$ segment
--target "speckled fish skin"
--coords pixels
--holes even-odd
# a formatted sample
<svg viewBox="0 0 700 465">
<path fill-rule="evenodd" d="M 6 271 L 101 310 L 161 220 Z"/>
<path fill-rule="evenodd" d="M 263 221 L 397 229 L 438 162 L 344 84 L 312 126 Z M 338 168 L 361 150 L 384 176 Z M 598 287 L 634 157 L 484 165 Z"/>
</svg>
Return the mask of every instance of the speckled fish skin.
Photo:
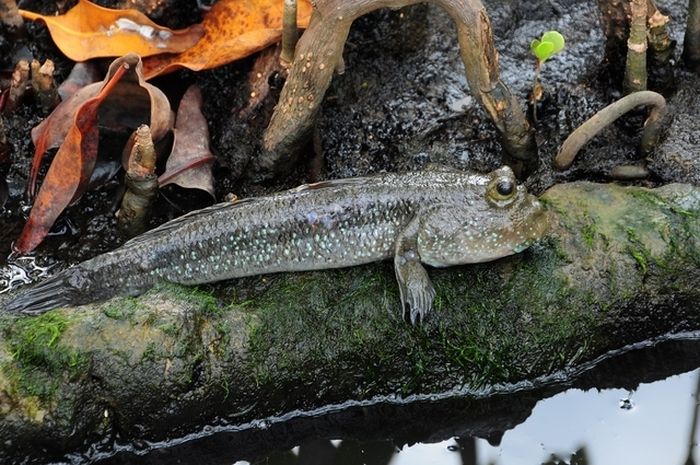
<svg viewBox="0 0 700 465">
<path fill-rule="evenodd" d="M 401 174 L 384 174 L 305 185 L 282 193 L 221 204 L 186 215 L 133 239 L 114 251 L 96 257 L 55 275 L 8 304 L 7 310 L 38 314 L 58 306 L 82 304 L 121 294 L 138 295 L 161 281 L 191 285 L 259 274 L 325 269 L 353 266 L 394 257 L 404 312 L 410 311 L 412 321 L 424 317 L 430 309 L 434 292 L 421 263 L 437 267 L 488 261 L 522 251 L 545 232 L 546 222 L 541 204 L 521 186 L 516 186 L 512 171 L 506 167 L 485 175 L 471 174 L 444 168 Z M 507 199 L 495 191 L 499 184 L 512 183 L 512 192 Z"/>
</svg>

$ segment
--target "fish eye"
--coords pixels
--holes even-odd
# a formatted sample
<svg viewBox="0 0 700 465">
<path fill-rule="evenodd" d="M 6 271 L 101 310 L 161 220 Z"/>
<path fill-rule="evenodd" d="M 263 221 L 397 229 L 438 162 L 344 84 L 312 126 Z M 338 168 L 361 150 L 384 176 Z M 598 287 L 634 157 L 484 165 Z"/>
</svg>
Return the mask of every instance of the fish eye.
<svg viewBox="0 0 700 465">
<path fill-rule="evenodd" d="M 506 197 L 510 196 L 513 192 L 514 186 L 511 180 L 507 179 L 503 179 L 498 181 L 496 188 L 497 191 L 501 196 Z"/>
<path fill-rule="evenodd" d="M 516 187 L 515 181 L 513 178 L 506 176 L 500 176 L 493 180 L 488 187 L 487 193 L 489 200 L 499 206 L 504 206 L 515 197 Z"/>
</svg>

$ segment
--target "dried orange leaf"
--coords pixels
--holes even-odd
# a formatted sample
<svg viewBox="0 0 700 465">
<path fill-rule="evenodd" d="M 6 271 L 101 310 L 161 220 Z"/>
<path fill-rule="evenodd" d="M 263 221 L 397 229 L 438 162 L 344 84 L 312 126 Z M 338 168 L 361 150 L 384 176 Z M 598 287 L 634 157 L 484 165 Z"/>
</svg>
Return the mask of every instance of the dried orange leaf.
<svg viewBox="0 0 700 465">
<path fill-rule="evenodd" d="M 201 91 L 196 85 L 192 85 L 184 95 L 178 109 L 174 132 L 173 150 L 166 163 L 166 171 L 159 178 L 159 185 L 176 184 L 184 188 L 204 190 L 215 200 L 212 170 L 211 166 L 214 158 L 209 149 L 209 136 L 206 118 L 201 112 L 202 100 Z"/>
<path fill-rule="evenodd" d="M 99 107 L 116 84 L 124 75 L 128 65 L 124 63 L 115 70 L 96 96 L 85 101 L 76 111 L 67 134 L 49 169 L 35 201 L 27 221 L 14 247 L 17 252 L 25 254 L 36 248 L 44 239 L 57 218 L 66 207 L 79 198 L 85 191 L 96 162 L 99 133 L 97 126 L 97 116 Z"/>
<path fill-rule="evenodd" d="M 155 56 L 144 59 L 144 71 L 147 79 L 185 67 L 194 71 L 215 68 L 250 55 L 280 40 L 282 31 L 283 0 L 261 0 L 251 1 L 229 0 L 218 0 L 203 19 L 204 35 L 192 48 L 178 54 L 167 54 Z M 299 28 L 308 26 L 312 11 L 311 2 L 307 0 L 299 0 L 297 14 Z"/>
<path fill-rule="evenodd" d="M 141 12 L 134 10 L 118 10 L 101 7 L 86 0 L 79 0 L 79 3 L 62 16 L 47 16 L 21 9 L 20 13 L 25 19 L 34 20 L 40 19 L 45 22 L 55 43 L 66 56 L 75 61 L 85 61 L 92 58 L 122 56 L 132 52 L 142 56 L 154 55 L 164 53 L 177 53 L 186 50 L 195 44 L 203 34 L 202 26 L 197 24 L 181 30 L 173 30 L 157 25 Z"/>
<path fill-rule="evenodd" d="M 104 81 L 90 84 L 80 89 L 71 97 L 62 103 L 41 123 L 31 131 L 35 149 L 27 190 L 30 197 L 34 196 L 36 182 L 43 156 L 46 151 L 62 144 L 72 124 L 75 114 L 85 102 L 99 94 L 116 70 L 126 63 L 128 69 L 123 78 L 105 98 L 105 103 L 99 107 L 99 123 L 101 127 L 134 129 L 142 124 L 149 124 L 155 141 L 160 140 L 172 127 L 172 117 L 168 99 L 159 89 L 144 81 L 141 61 L 137 55 L 129 54 L 113 61 Z"/>
</svg>

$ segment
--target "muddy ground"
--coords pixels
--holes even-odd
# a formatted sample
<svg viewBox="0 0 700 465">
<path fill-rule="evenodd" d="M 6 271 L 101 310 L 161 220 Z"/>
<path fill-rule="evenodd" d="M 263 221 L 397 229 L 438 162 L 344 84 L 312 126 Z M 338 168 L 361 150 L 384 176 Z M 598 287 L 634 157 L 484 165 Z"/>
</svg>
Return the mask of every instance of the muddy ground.
<svg viewBox="0 0 700 465">
<path fill-rule="evenodd" d="M 270 76 L 273 92 L 261 109 L 245 120 L 237 114 L 246 105 L 250 91 L 246 79 L 255 56 L 215 70 L 198 73 L 184 71 L 156 79 L 175 104 L 188 84 L 196 81 L 202 88 L 205 101 L 203 110 L 209 122 L 212 149 L 218 159 L 215 169 L 218 200 L 231 192 L 243 197 L 294 186 L 316 178 L 337 178 L 378 172 L 417 169 L 433 162 L 484 172 L 500 166 L 502 155 L 493 124 L 469 93 L 457 46 L 454 26 L 446 12 L 430 5 L 418 5 L 395 11 L 378 11 L 355 22 L 345 49 L 345 74 L 335 77 L 323 103 L 318 122 L 316 151 L 322 151 L 325 162 L 320 176 L 303 166 L 287 178 L 260 186 L 241 177 L 255 153 L 282 84 L 280 76 Z M 487 1 L 501 62 L 502 78 L 524 104 L 534 76 L 534 61 L 528 43 L 548 29 L 560 30 L 568 41 L 564 52 L 545 63 L 541 77 L 547 96 L 538 110 L 537 140 L 541 162 L 538 169 L 526 182 L 536 194 L 556 183 L 581 179 L 606 181 L 613 165 L 638 162 L 637 149 L 643 114 L 626 117 L 586 146 L 570 170 L 557 174 L 550 163 L 564 137 L 595 112 L 621 96 L 620 63 L 603 63 L 604 44 L 595 0 L 548 0 L 535 2 Z M 675 54 L 678 91 L 669 95 L 671 112 L 662 144 L 650 160 L 651 176 L 636 183 L 649 186 L 675 181 L 700 182 L 700 166 L 695 156 L 700 146 L 699 99 L 700 79 L 683 70 L 679 62 L 687 1 L 663 2 L 663 12 L 671 16 L 670 32 L 678 44 Z M 113 213 L 120 183 L 118 179 L 87 195 L 59 220 L 51 237 L 35 252 L 41 264 L 58 262 L 61 267 L 115 247 L 124 240 L 116 231 Z M 29 131 L 46 115 L 30 97 L 13 113 L 3 117 L 13 157 L 7 177 L 10 197 L 0 214 L 0 265 L 20 231 L 29 207 L 21 199 L 33 149 Z M 19 57 L 50 58 L 56 63 L 59 83 L 66 77 L 73 63 L 56 50 L 43 24 L 28 24 L 25 38 L 9 38 L 6 30 L 0 40 L 0 66 L 5 76 Z M 155 21 L 171 27 L 182 27 L 202 17 L 195 1 L 137 2 L 132 2 L 148 12 Z M 201 203 L 201 198 L 173 202 L 173 192 L 160 199 L 162 216 L 153 220 L 155 224 Z M 46 13 L 65 10 L 73 4 L 41 0 L 21 1 L 22 8 Z M 310 142 L 307 153 L 311 159 L 315 147 Z M 125 5 L 101 1 L 106 6 Z"/>
</svg>

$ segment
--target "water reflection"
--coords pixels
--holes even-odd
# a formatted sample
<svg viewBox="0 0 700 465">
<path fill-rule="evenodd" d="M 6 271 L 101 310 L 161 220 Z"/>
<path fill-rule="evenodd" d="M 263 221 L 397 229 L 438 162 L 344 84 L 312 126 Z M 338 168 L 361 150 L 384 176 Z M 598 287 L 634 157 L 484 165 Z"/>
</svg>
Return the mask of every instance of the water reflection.
<svg viewBox="0 0 700 465">
<path fill-rule="evenodd" d="M 633 393 L 621 389 L 589 390 L 572 389 L 538 403 L 527 420 L 504 434 L 500 444 L 492 445 L 483 439 L 458 437 L 432 444 L 417 444 L 399 448 L 390 441 L 359 442 L 354 440 L 341 441 L 335 446 L 328 440 L 312 439 L 291 450 L 273 453 L 249 460 L 250 465 L 345 465 L 356 464 L 379 465 L 419 465 L 430 463 L 445 465 L 498 465 L 502 464 L 589 465 L 633 463 L 637 465 L 650 464 L 695 464 L 697 457 L 694 446 L 697 442 L 698 392 L 700 385 L 700 369 L 653 383 L 643 384 Z M 628 396 L 633 399 L 632 409 L 619 402 Z"/>
<path fill-rule="evenodd" d="M 573 382 L 479 400 L 459 398 L 434 403 L 356 407 L 313 418 L 299 418 L 271 424 L 266 428 L 219 433 L 139 456 L 125 452 L 101 463 L 105 465 L 205 464 L 298 465 L 320 464 L 327 465 L 422 465 L 430 462 L 441 465 L 624 464 L 698 464 L 698 404 L 700 383 L 700 342 L 693 340 L 667 342 L 658 348 L 639 350 L 600 364 Z"/>
</svg>

